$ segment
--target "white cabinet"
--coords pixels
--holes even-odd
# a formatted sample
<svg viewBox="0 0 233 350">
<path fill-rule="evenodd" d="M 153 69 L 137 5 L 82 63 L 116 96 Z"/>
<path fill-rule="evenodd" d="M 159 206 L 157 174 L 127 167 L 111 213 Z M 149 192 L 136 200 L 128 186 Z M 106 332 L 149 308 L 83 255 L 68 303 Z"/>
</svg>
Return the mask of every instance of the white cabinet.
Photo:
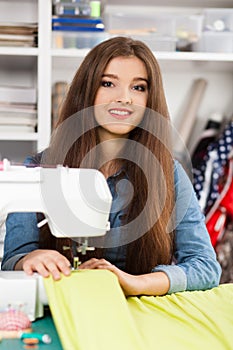
<svg viewBox="0 0 233 350">
<path fill-rule="evenodd" d="M 0 46 L 0 85 L 15 85 L 29 87 L 37 87 L 38 55 L 38 49 L 33 47 L 4 47 Z M 23 158 L 26 151 L 32 151 L 37 148 L 38 134 L 36 133 L 25 134 L 23 133 L 18 134 L 2 132 L 0 126 L 0 157 L 2 158 L 6 156 L 16 160 Z M 0 22 L 37 22 L 38 14 L 38 4 L 36 0 L 30 1 L 20 1 L 14 0 L 4 1 L 0 0 Z"/>
<path fill-rule="evenodd" d="M 48 145 L 51 132 L 51 104 L 52 86 L 56 82 L 65 80 L 69 83 L 83 58 L 87 54 L 87 49 L 52 49 L 51 44 L 52 33 L 51 28 L 52 0 L 0 0 L 0 21 L 24 21 L 33 22 L 38 21 L 39 28 L 38 41 L 38 48 L 24 48 L 0 47 L 0 84 L 13 83 L 19 84 L 23 83 L 29 86 L 33 83 L 37 89 L 38 123 L 37 132 L 25 134 L 0 133 L 0 156 L 16 161 L 22 161 L 26 155 L 43 149 Z M 207 79 L 207 88 L 198 112 L 196 127 L 192 136 L 193 140 L 203 126 L 210 113 L 217 110 L 229 117 L 233 114 L 233 53 L 174 52 L 154 52 L 158 59 L 163 73 L 165 90 L 172 120 L 178 128 L 181 122 L 182 110 L 192 83 L 195 79 L 202 78 Z M 170 11 L 188 11 L 192 12 L 203 7 L 233 7 L 232 0 L 222 0 L 189 1 L 176 1 L 176 8 L 173 1 L 159 1 L 147 0 L 143 5 L 138 1 L 134 1 L 134 8 L 138 6 L 138 11 L 149 11 L 156 8 L 166 8 Z M 129 0 L 127 6 L 120 0 L 105 0 L 106 9 L 127 7 L 131 5 Z"/>
<path fill-rule="evenodd" d="M 11 160 L 16 161 L 22 161 L 27 155 L 42 149 L 48 145 L 51 131 L 50 121 L 51 109 L 51 81 L 50 77 L 51 73 L 50 39 L 51 35 L 50 31 L 51 25 L 51 2 L 46 0 L 0 0 L 0 21 L 13 23 L 38 23 L 38 47 L 20 47 L 0 46 L 0 85 L 32 87 L 36 88 L 37 96 L 37 116 L 38 122 L 36 131 L 32 133 L 14 132 L 8 133 L 2 131 L 0 126 L 0 158 L 6 157 Z"/>
</svg>

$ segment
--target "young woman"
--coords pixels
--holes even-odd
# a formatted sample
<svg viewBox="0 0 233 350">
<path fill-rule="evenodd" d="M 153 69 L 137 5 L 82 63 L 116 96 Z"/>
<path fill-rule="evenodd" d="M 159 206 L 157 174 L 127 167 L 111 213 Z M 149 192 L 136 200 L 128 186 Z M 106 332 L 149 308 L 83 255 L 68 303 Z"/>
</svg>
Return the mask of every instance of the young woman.
<svg viewBox="0 0 233 350">
<path fill-rule="evenodd" d="M 218 285 L 221 271 L 205 225 L 191 182 L 182 167 L 172 156 L 169 115 L 166 103 L 159 66 L 152 52 L 144 43 L 124 37 L 115 37 L 94 47 L 84 59 L 71 84 L 61 112 L 60 118 L 49 147 L 43 153 L 27 159 L 25 164 L 36 165 L 43 164 L 50 165 L 63 164 L 70 167 L 86 167 L 99 169 L 105 176 L 113 197 L 113 202 L 110 217 L 111 229 L 101 244 L 97 243 L 95 251 L 82 256 L 80 269 L 106 269 L 112 271 L 117 277 L 122 288 L 126 295 L 162 295 L 179 291 L 208 289 Z M 14 213 L 8 216 L 2 270 L 23 270 L 30 275 L 35 271 L 46 277 L 51 274 L 55 280 L 60 279 L 60 274 L 69 275 L 73 257 L 77 255 L 77 243 L 67 238 L 57 240 L 49 233 L 48 227 L 44 227 L 40 232 L 36 225 L 41 213 Z"/>
</svg>

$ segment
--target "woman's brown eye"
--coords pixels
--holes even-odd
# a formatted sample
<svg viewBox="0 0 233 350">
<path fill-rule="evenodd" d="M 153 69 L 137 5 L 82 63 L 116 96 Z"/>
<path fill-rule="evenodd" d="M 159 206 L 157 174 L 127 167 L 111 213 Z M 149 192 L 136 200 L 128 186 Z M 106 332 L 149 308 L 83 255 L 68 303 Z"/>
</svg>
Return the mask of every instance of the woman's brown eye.
<svg viewBox="0 0 233 350">
<path fill-rule="evenodd" d="M 102 81 L 101 85 L 105 87 L 111 87 L 112 85 L 112 83 L 108 81 Z"/>
<path fill-rule="evenodd" d="M 141 91 L 143 92 L 146 91 L 146 87 L 143 85 L 136 85 L 138 86 L 134 86 L 134 90 Z"/>
</svg>

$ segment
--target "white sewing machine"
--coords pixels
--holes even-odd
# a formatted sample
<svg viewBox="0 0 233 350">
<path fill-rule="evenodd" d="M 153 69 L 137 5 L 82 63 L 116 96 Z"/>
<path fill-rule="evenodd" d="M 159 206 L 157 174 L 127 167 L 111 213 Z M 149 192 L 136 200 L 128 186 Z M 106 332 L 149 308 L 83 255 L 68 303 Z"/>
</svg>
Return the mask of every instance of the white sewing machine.
<svg viewBox="0 0 233 350">
<path fill-rule="evenodd" d="M 44 214 L 45 218 L 38 226 L 48 223 L 52 234 L 57 237 L 69 237 L 73 239 L 83 239 L 83 246 L 82 251 L 85 255 L 85 251 L 88 247 L 88 237 L 101 236 L 105 235 L 106 231 L 110 229 L 109 222 L 109 214 L 112 201 L 112 197 L 106 181 L 102 173 L 94 169 L 76 169 L 59 166 L 55 168 L 50 168 L 38 167 L 28 168 L 24 166 L 12 166 L 8 160 L 4 160 L 0 165 L 0 226 L 5 222 L 8 213 L 19 212 L 39 212 Z M 47 303 L 47 298 L 44 290 L 42 278 L 37 274 L 28 277 L 23 271 L 0 271 L 0 309 L 2 309 L 10 304 L 15 305 L 23 304 L 24 308 L 31 320 L 43 316 L 43 305 Z"/>
</svg>

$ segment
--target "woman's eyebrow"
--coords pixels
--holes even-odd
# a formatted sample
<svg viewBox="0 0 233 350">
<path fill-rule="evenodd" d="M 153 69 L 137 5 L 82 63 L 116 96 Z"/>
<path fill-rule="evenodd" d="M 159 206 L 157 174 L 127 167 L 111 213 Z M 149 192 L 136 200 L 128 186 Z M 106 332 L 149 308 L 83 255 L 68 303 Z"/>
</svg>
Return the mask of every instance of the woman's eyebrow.
<svg viewBox="0 0 233 350">
<path fill-rule="evenodd" d="M 148 85 L 148 79 L 141 77 L 136 77 L 132 80 L 134 81 L 138 81 L 141 80 L 147 83 Z"/>
<path fill-rule="evenodd" d="M 106 77 L 110 78 L 119 79 L 119 77 L 117 75 L 113 74 L 103 74 L 102 77 Z"/>
<path fill-rule="evenodd" d="M 119 79 L 119 77 L 117 75 L 113 74 L 104 74 L 103 73 L 102 78 L 106 77 L 115 79 Z M 148 85 L 148 80 L 146 78 L 140 77 L 137 77 L 133 78 L 133 81 L 137 81 L 141 80 L 146 82 Z"/>
</svg>

